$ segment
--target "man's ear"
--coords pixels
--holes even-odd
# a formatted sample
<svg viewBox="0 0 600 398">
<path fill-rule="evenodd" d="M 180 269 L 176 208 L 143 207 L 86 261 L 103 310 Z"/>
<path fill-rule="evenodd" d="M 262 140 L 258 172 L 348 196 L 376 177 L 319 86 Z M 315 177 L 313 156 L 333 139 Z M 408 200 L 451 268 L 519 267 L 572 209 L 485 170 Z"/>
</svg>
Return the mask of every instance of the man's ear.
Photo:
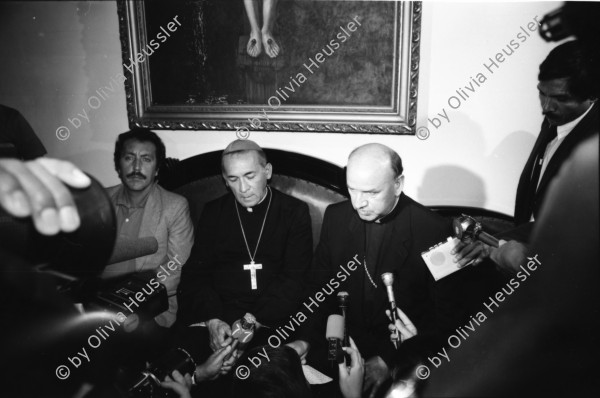
<svg viewBox="0 0 600 398">
<path fill-rule="evenodd" d="M 221 174 L 221 175 L 223 182 L 228 190 L 229 189 L 230 189 L 228 180 L 227 179 L 224 174 Z"/>
<path fill-rule="evenodd" d="M 266 177 L 267 179 L 271 179 L 272 175 L 272 165 L 269 163 L 267 163 L 265 167 L 265 171 Z"/>
<path fill-rule="evenodd" d="M 398 196 L 402 193 L 404 184 L 404 175 L 397 176 L 394 182 L 395 196 L 399 197 Z"/>
</svg>

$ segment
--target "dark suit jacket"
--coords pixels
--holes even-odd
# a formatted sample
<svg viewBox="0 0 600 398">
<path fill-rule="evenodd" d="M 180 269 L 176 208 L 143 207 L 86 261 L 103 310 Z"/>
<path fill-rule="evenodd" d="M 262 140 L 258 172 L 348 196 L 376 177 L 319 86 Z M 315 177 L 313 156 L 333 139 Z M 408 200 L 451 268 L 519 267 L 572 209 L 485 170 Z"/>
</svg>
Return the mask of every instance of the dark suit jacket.
<svg viewBox="0 0 600 398">
<path fill-rule="evenodd" d="M 537 190 L 533 200 L 533 214 L 536 219 L 540 208 L 551 182 L 557 174 L 565 160 L 570 156 L 574 148 L 580 143 L 598 132 L 600 127 L 598 104 L 595 104 L 585 117 L 581 120 L 562 142 L 552 157 L 545 170 L 542 176 Z M 531 215 L 528 210 L 530 205 L 527 201 L 527 194 L 530 184 L 537 182 L 532 182 L 530 177 L 535 163 L 538 159 L 537 155 L 546 141 L 544 136 L 549 130 L 547 118 L 542 123 L 541 132 L 536 142 L 520 178 L 516 197 L 514 218 L 517 226 L 528 223 L 530 219 Z M 520 238 L 525 238 L 530 230 L 532 225 L 523 227 L 526 234 L 508 234 L 507 237 Z"/>
<path fill-rule="evenodd" d="M 359 217 L 349 201 L 330 205 L 325 212 L 320 241 L 314 255 L 311 273 L 313 280 L 311 287 L 317 291 L 324 291 L 336 281 L 341 285 L 319 308 L 320 313 L 313 315 L 303 309 L 309 318 L 300 336 L 314 346 L 325 342 L 325 323 L 328 315 L 338 312 L 336 294 L 340 291 L 348 291 L 350 301 L 347 314 L 348 334 L 354 339 L 364 359 L 379 355 L 389 366 L 395 363 L 394 357 L 395 351 L 391 341 L 385 309 L 389 307 L 386 291 L 381 280 L 381 273 L 392 272 L 395 278 L 394 289 L 397 304 L 415 324 L 420 334 L 447 338 L 463 314 L 460 297 L 462 290 L 459 285 L 462 271 L 435 282 L 420 254 L 451 235 L 450 222 L 401 193 L 394 215 L 388 222 L 392 223 L 392 234 L 386 234 L 373 277 L 378 286 L 371 301 L 366 305 L 364 294 L 364 284 L 369 283 L 363 265 L 364 258 L 365 224 Z M 354 257 L 361 262 L 344 281 L 340 279 L 341 266 L 348 270 Z"/>
<path fill-rule="evenodd" d="M 600 352 L 600 293 L 597 283 L 600 279 L 599 254 L 600 229 L 599 202 L 599 140 L 597 134 L 576 148 L 549 188 L 546 202 L 542 207 L 532 235 L 529 256 L 534 256 L 542 264 L 530 271 L 530 277 L 521 270 L 509 283 L 517 288 L 491 315 L 486 311 L 488 318 L 458 349 L 451 353 L 451 363 L 440 367 L 433 373 L 421 397 L 589 397 L 597 395 L 600 388 L 598 373 L 598 359 Z M 507 284 L 497 291 L 510 291 Z"/>
</svg>

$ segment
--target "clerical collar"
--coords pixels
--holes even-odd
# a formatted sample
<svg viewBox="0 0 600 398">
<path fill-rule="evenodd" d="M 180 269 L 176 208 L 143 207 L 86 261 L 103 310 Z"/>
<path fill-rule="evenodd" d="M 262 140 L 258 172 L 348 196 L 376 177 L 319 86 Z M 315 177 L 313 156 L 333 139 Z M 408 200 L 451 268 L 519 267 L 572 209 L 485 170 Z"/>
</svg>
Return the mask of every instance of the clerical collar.
<svg viewBox="0 0 600 398">
<path fill-rule="evenodd" d="M 270 187 L 267 186 L 265 190 L 265 194 L 261 200 L 253 207 L 247 207 L 245 208 L 247 212 L 252 213 L 254 210 L 254 208 L 257 208 L 261 206 L 265 201 L 265 200 L 268 196 L 270 191 Z"/>
<path fill-rule="evenodd" d="M 402 194 L 396 199 L 396 202 L 392 210 L 386 215 L 378 220 L 375 221 L 375 223 L 380 224 L 384 224 L 389 221 L 393 219 L 397 214 L 398 213 L 401 206 L 399 206 L 400 198 Z"/>
</svg>

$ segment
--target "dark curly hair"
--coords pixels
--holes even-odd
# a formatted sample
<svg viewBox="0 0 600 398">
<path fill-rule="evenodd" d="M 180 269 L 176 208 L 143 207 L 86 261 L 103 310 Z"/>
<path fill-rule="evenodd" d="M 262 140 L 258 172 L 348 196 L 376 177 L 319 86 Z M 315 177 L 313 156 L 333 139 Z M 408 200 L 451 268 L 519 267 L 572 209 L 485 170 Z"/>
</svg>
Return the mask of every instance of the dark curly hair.
<svg viewBox="0 0 600 398">
<path fill-rule="evenodd" d="M 576 98 L 582 100 L 598 98 L 600 89 L 600 75 L 599 68 L 595 59 L 581 44 L 578 40 L 573 40 L 562 44 L 554 48 L 548 55 L 540 66 L 538 78 L 541 81 L 563 78 L 569 78 L 569 92 Z"/>
<path fill-rule="evenodd" d="M 166 149 L 164 144 L 160 138 L 152 130 L 141 128 L 135 128 L 119 135 L 115 144 L 114 157 L 115 170 L 119 173 L 119 163 L 125 143 L 130 140 L 135 140 L 141 142 L 149 142 L 153 143 L 156 149 L 157 171 L 160 169 L 166 157 Z"/>
</svg>

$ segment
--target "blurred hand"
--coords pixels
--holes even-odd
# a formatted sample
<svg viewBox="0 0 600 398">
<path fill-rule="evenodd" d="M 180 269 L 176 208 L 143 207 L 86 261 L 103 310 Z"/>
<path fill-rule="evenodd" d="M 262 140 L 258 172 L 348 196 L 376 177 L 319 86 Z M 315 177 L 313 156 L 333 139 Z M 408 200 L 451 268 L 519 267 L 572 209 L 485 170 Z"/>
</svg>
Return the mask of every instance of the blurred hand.
<svg viewBox="0 0 600 398">
<path fill-rule="evenodd" d="M 390 323 L 388 327 L 392 335 L 399 332 L 400 334 L 400 341 L 401 343 L 418 334 L 417 329 L 412 322 L 408 317 L 400 308 L 396 308 L 397 319 L 394 325 Z M 392 319 L 390 310 L 386 310 L 386 313 L 391 322 Z"/>
<path fill-rule="evenodd" d="M 345 362 L 339 364 L 339 386 L 344 398 L 360 398 L 362 393 L 363 380 L 364 374 L 364 360 L 361 356 L 359 351 L 352 338 L 350 338 L 350 347 L 344 347 L 342 348 L 346 353 L 350 355 L 351 361 L 349 365 Z"/>
<path fill-rule="evenodd" d="M 456 255 L 453 261 L 458 263 L 459 269 L 467 265 L 477 265 L 482 262 L 485 258 L 489 257 L 492 248 L 480 241 L 476 240 L 469 243 L 459 242 L 457 246 L 451 251 L 451 254 Z"/>
<path fill-rule="evenodd" d="M 295 340 L 295 341 L 285 344 L 288 346 L 292 348 L 297 352 L 300 357 L 301 361 L 301 364 L 306 364 L 306 357 L 310 349 L 310 345 L 308 342 L 301 340 Z"/>
<path fill-rule="evenodd" d="M 231 335 L 232 334 L 231 327 L 226 323 L 218 319 L 213 319 L 206 322 L 209 332 L 209 340 L 210 346 L 213 351 L 217 351 L 218 349 L 223 348 L 229 345 L 233 342 Z"/>
<path fill-rule="evenodd" d="M 179 398 L 191 398 L 190 391 L 192 385 L 192 381 L 191 376 L 187 373 L 184 377 L 179 371 L 175 370 L 172 374 L 172 376 L 166 376 L 165 380 L 161 384 L 162 387 L 175 391 L 179 396 Z"/>
<path fill-rule="evenodd" d="M 489 257 L 498 265 L 500 269 L 509 273 L 514 274 L 520 270 L 519 266 L 526 263 L 526 258 L 528 250 L 527 246 L 517 241 L 512 240 L 508 241 L 500 240 L 500 248 L 494 248 Z"/>
<path fill-rule="evenodd" d="M 365 364 L 365 376 L 363 388 L 363 393 L 370 393 L 368 398 L 374 398 L 376 395 L 380 387 L 387 378 L 391 376 L 388 368 L 386 364 L 380 356 L 376 356 L 369 359 Z"/>
<path fill-rule="evenodd" d="M 35 227 L 42 235 L 54 235 L 61 231 L 66 232 L 72 232 L 80 226 L 80 219 L 71 194 L 65 185 L 65 183 L 74 188 L 86 188 L 91 184 L 91 180 L 81 171 L 69 162 L 48 158 L 39 158 L 31 161 L 25 162 L 14 159 L 0 159 L 0 206 L 11 215 L 17 217 L 23 217 L 32 216 Z"/>
<path fill-rule="evenodd" d="M 233 346 L 228 346 L 220 349 L 216 351 L 202 364 L 196 367 L 195 374 L 195 378 L 196 382 L 199 382 L 207 380 L 213 380 L 217 378 L 219 374 L 223 374 L 222 369 L 224 365 L 224 360 L 227 355 L 231 352 Z M 229 370 L 231 370 L 231 366 L 229 366 Z"/>
</svg>

